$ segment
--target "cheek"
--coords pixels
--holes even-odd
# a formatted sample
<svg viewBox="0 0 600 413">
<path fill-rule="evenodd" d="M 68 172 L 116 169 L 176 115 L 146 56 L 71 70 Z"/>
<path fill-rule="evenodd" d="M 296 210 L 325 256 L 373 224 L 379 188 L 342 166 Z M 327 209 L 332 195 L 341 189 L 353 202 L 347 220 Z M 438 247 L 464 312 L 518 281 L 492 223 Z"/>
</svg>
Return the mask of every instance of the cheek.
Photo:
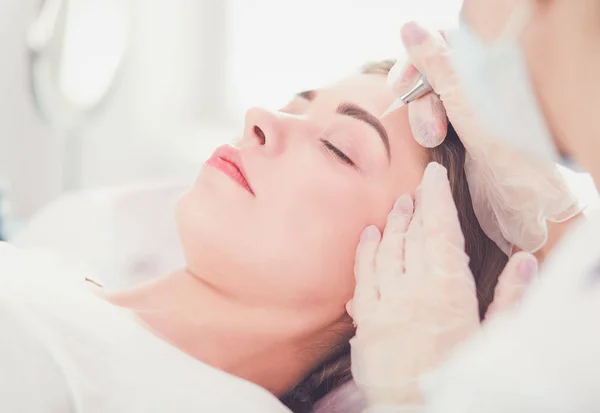
<svg viewBox="0 0 600 413">
<path fill-rule="evenodd" d="M 320 301 L 333 301 L 344 302 L 352 295 L 354 284 L 353 269 L 356 247 L 361 233 L 365 226 L 369 225 L 373 216 L 371 204 L 377 203 L 375 196 L 371 196 L 368 187 L 357 174 L 349 168 L 345 170 L 343 165 L 329 165 L 326 160 L 312 163 L 310 168 L 293 168 L 290 161 L 282 166 L 272 180 L 272 192 L 274 198 L 260 207 L 260 220 L 263 224 L 263 233 L 271 250 L 269 254 L 281 258 L 286 265 L 286 283 L 302 295 L 309 295 Z"/>
<path fill-rule="evenodd" d="M 196 274 L 212 272 L 215 260 L 223 272 L 239 271 L 239 265 L 243 265 L 238 258 L 248 255 L 238 253 L 248 249 L 248 245 L 242 245 L 248 239 L 252 239 L 253 234 L 244 226 L 250 221 L 248 203 L 241 205 L 236 197 L 229 197 L 225 191 L 213 191 L 201 186 L 194 185 L 182 196 L 177 205 L 175 216 L 178 232 L 185 258 L 187 267 Z M 234 267 L 235 263 L 239 263 L 238 267 Z"/>
</svg>

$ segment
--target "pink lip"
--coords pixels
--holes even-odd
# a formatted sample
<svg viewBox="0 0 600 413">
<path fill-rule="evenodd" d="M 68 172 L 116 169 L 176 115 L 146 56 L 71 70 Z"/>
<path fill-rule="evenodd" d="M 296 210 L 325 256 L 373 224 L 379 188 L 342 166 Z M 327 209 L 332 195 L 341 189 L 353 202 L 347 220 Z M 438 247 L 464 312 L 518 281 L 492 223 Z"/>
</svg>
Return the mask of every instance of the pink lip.
<svg viewBox="0 0 600 413">
<path fill-rule="evenodd" d="M 242 162 L 240 155 L 239 150 L 229 145 L 223 145 L 215 150 L 215 151 L 206 164 L 211 166 L 223 172 L 233 180 L 253 195 L 255 194 L 249 184 Z"/>
</svg>

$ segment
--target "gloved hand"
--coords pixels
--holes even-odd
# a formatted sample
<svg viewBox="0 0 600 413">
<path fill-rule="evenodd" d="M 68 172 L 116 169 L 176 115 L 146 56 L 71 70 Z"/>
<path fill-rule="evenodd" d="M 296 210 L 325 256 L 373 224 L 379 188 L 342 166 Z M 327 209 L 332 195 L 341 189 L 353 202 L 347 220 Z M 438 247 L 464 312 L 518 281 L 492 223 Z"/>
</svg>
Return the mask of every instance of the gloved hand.
<svg viewBox="0 0 600 413">
<path fill-rule="evenodd" d="M 597 327 L 600 322 L 600 269 L 598 265 L 600 254 L 600 245 L 597 241 L 597 235 L 600 230 L 600 221 L 597 215 L 586 222 L 580 222 L 567 236 L 543 271 L 543 275 L 527 293 L 527 297 L 518 308 L 490 320 L 482 329 L 456 348 L 444 363 L 434 372 L 423 379 L 422 387 L 426 399 L 428 413 L 458 412 L 463 413 L 586 413 L 599 411 L 598 372 L 600 368 L 600 335 Z"/>
<path fill-rule="evenodd" d="M 356 336 L 351 340 L 352 372 L 356 383 L 364 391 L 370 411 L 419 411 L 422 402 L 418 381 L 421 375 L 433 369 L 453 347 L 479 328 L 478 303 L 474 280 L 469 268 L 469 259 L 464 250 L 464 241 L 445 168 L 432 162 L 426 169 L 421 186 L 417 189 L 414 212 L 411 198 L 405 195 L 398 200 L 390 214 L 382 238 L 376 227 L 368 227 L 364 232 L 357 251 L 355 266 L 356 286 L 354 298 L 346 307 L 357 325 Z M 528 253 L 519 253 L 512 257 L 500 278 L 489 314 L 500 311 L 515 302 L 536 272 L 538 262 Z"/>
<path fill-rule="evenodd" d="M 463 93 L 459 80 L 454 71 L 449 57 L 452 52 L 441 33 L 428 31 L 415 23 L 409 23 L 402 28 L 402 36 L 411 64 L 405 70 L 398 64 L 390 71 L 393 89 L 399 94 L 405 93 L 420 71 L 427 79 L 436 93 L 431 93 L 409 104 L 408 109 L 410 125 L 415 139 L 424 147 L 434 147 L 442 143 L 447 132 L 446 125 L 450 120 L 466 150 L 465 169 L 476 215 L 483 230 L 503 251 L 509 254 L 514 245 L 525 251 L 535 252 L 543 246 L 547 239 L 547 222 L 564 222 L 582 211 L 555 164 L 531 158 L 504 144 L 481 128 Z"/>
</svg>

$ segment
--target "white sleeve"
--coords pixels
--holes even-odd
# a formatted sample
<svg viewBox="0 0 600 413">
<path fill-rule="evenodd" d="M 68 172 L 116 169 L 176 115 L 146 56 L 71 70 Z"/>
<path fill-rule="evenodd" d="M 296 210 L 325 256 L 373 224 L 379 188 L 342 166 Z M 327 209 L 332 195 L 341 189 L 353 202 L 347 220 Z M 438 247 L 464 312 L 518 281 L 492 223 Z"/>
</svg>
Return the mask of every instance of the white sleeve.
<svg viewBox="0 0 600 413">
<path fill-rule="evenodd" d="M 12 299 L 8 299 L 0 293 L 0 411 L 15 413 L 67 413 L 72 412 L 68 388 L 60 367 L 55 363 L 49 350 L 39 338 L 25 310 Z"/>
</svg>

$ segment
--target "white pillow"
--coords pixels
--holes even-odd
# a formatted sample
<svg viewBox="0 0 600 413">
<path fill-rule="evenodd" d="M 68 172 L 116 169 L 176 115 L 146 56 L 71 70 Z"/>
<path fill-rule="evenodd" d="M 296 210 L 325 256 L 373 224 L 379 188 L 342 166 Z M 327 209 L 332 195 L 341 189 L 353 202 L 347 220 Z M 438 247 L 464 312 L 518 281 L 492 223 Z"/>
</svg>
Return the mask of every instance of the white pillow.
<svg viewBox="0 0 600 413">
<path fill-rule="evenodd" d="M 185 189 L 187 185 L 173 184 L 102 189 L 66 195 L 49 204 L 34 216 L 27 226 L 10 241 L 14 244 L 26 248 L 46 251 L 79 268 L 83 275 L 93 279 L 109 288 L 123 288 L 171 272 L 183 266 L 184 262 L 175 226 L 174 211 L 176 202 Z"/>
</svg>

